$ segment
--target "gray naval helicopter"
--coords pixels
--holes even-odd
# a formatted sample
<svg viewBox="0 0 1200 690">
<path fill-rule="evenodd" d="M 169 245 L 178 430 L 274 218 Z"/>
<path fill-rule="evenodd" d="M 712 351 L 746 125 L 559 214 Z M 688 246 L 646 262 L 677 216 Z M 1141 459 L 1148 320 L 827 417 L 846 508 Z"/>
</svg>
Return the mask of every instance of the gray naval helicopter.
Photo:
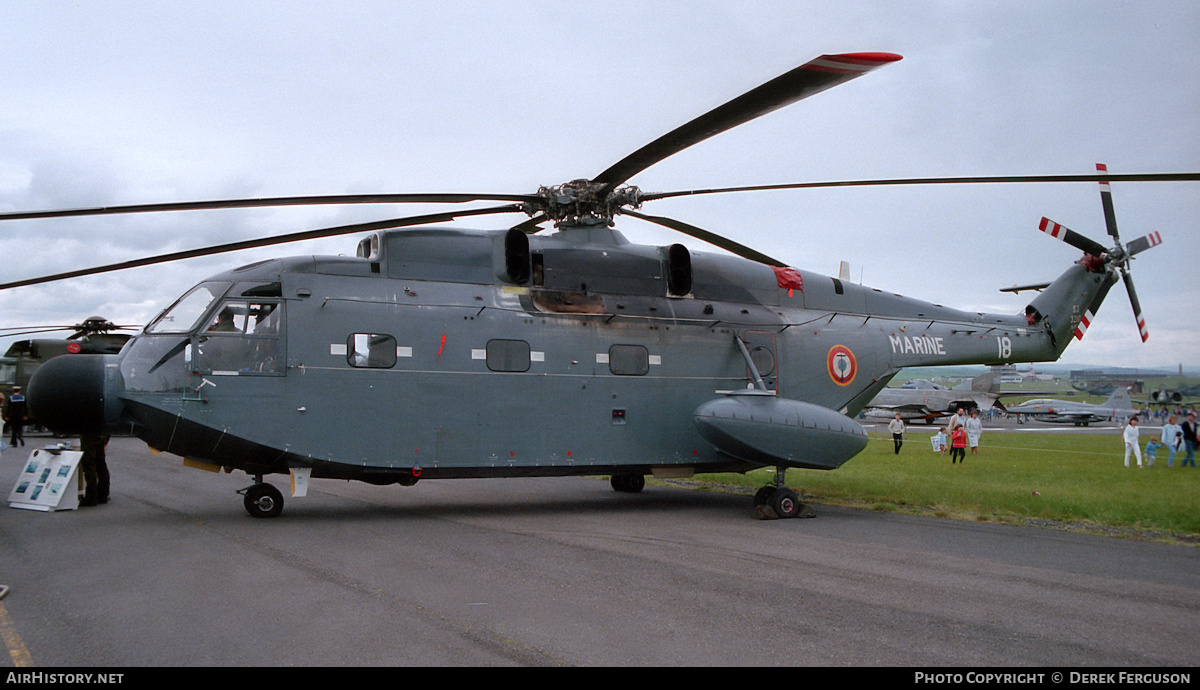
<svg viewBox="0 0 1200 690">
<path fill-rule="evenodd" d="M 0 219 L 309 204 L 500 201 L 503 205 L 343 226 L 169 254 L 0 285 L 0 289 L 301 239 L 365 232 L 354 257 L 298 256 L 249 264 L 206 279 L 170 305 L 116 355 L 75 355 L 49 360 L 29 383 L 29 404 L 42 423 L 65 435 L 127 429 L 153 447 L 209 469 L 242 470 L 254 479 L 240 494 L 253 517 L 279 516 L 285 499 L 267 475 L 291 475 L 294 487 L 321 478 L 410 486 L 423 479 L 587 475 L 609 475 L 615 491 L 639 492 L 646 478 L 775 468 L 775 479 L 755 495 L 756 512 L 794 518 L 806 507 L 783 481 L 786 468 L 835 469 L 867 447 L 868 435 L 853 418 L 903 367 L 1048 361 L 1059 357 L 1086 315 L 1093 313 L 1121 272 L 1140 315 L 1126 269 L 1133 252 L 1118 241 L 1110 249 L 1065 229 L 1052 234 L 1086 253 L 1017 314 L 969 313 L 799 270 L 734 241 L 679 221 L 639 213 L 644 202 L 680 195 L 840 185 L 1101 180 L 1105 175 L 886 180 L 745 187 L 650 194 L 623 184 L 642 169 L 709 137 L 901 58 L 884 52 L 820 56 L 660 137 L 593 178 L 540 189 L 536 194 L 399 194 L 211 201 L 3 214 Z M 733 255 L 633 244 L 612 226 L 623 213 L 711 242 Z M 504 232 L 418 227 L 468 216 L 522 212 L 530 218 Z M 1195 174 L 1106 176 L 1114 180 L 1192 180 Z M 538 234 L 544 223 L 554 223 L 555 234 Z"/>
</svg>

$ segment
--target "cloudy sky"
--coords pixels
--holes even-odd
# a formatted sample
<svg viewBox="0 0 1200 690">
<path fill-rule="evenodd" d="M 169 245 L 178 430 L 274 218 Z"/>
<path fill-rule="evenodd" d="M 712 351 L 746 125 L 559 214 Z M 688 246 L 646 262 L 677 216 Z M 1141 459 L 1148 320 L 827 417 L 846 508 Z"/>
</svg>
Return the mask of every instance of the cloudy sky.
<svg viewBox="0 0 1200 690">
<path fill-rule="evenodd" d="M 904 60 L 699 144 L 639 174 L 630 182 L 649 192 L 737 185 L 892 177 L 1091 173 L 1100 161 L 1114 173 L 1200 172 L 1200 3 L 1159 1 L 729 2 L 454 2 L 44 2 L 7 3 L 0 58 L 0 211 L 243 197 L 380 192 L 533 192 L 537 187 L 590 176 L 672 128 L 822 53 L 899 52 Z M 663 200 L 645 208 L 728 236 L 807 270 L 833 275 L 848 260 L 855 282 L 968 310 L 1019 313 L 1029 297 L 998 293 L 998 287 L 1054 279 L 1079 253 L 1036 230 L 1043 215 L 1107 244 L 1097 184 L 1076 183 L 787 191 Z M 1063 362 L 1147 367 L 1200 365 L 1200 183 L 1114 183 L 1113 196 L 1124 241 L 1159 230 L 1165 244 L 1138 256 L 1132 267 L 1151 337 L 1142 345 L 1124 289 L 1114 288 L 1085 339 L 1068 349 Z M 0 225 L 0 279 L 7 281 L 215 243 L 435 210 L 410 206 L 249 210 L 10 222 Z M 6 291 L 0 295 L 0 326 L 76 322 L 92 314 L 140 325 L 206 275 L 282 253 L 353 254 L 358 237 L 350 236 Z M 710 247 L 627 217 L 617 227 L 635 242 Z M 468 227 L 508 227 L 505 218 L 462 220 Z"/>
</svg>

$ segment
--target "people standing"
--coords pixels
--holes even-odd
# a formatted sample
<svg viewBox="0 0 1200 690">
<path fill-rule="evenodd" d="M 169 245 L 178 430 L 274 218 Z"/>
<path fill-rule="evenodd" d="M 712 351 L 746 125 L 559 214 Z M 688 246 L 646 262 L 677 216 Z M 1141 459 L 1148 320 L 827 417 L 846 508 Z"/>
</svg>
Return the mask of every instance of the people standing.
<svg viewBox="0 0 1200 690">
<path fill-rule="evenodd" d="M 944 427 L 939 427 L 938 433 L 931 437 L 931 444 L 934 452 L 945 455 L 947 444 L 948 446 L 948 438 Z"/>
<path fill-rule="evenodd" d="M 955 414 L 951 416 L 948 426 L 948 432 L 953 440 L 954 429 L 964 425 L 965 421 L 964 413 L 964 409 L 960 407 L 957 410 Z"/>
<path fill-rule="evenodd" d="M 1147 443 L 1144 450 L 1146 460 L 1146 464 L 1149 468 L 1154 466 L 1157 458 L 1157 449 L 1164 447 L 1162 443 L 1158 442 L 1153 438 L 1150 438 Z"/>
<path fill-rule="evenodd" d="M 1185 459 L 1181 462 L 1181 467 L 1188 466 L 1195 468 L 1195 450 L 1197 443 L 1197 428 L 1195 414 L 1194 412 L 1189 412 L 1185 421 L 1181 426 L 1181 433 L 1186 453 Z"/>
<path fill-rule="evenodd" d="M 1167 423 L 1163 427 L 1160 435 L 1163 445 L 1165 445 L 1168 451 L 1168 468 L 1173 467 L 1173 460 L 1182 443 L 1182 429 L 1177 423 L 1177 417 L 1171 414 L 1167 419 Z"/>
<path fill-rule="evenodd" d="M 958 425 L 951 433 L 951 451 L 952 465 L 956 462 L 962 463 L 965 462 L 965 453 L 968 440 L 967 433 L 963 425 Z"/>
<path fill-rule="evenodd" d="M 901 418 L 901 413 L 896 413 L 894 419 L 889 423 L 888 428 L 892 435 L 894 443 L 894 453 L 898 455 L 903 444 L 903 435 L 905 431 L 905 426 Z"/>
<path fill-rule="evenodd" d="M 14 447 L 26 445 L 23 438 L 23 428 L 27 418 L 27 411 L 25 399 L 20 386 L 14 386 L 10 395 L 3 408 L 3 419 L 8 423 L 11 435 L 10 445 Z"/>
<path fill-rule="evenodd" d="M 1131 452 L 1136 456 L 1138 468 L 1142 468 L 1142 457 L 1141 450 L 1139 446 L 1139 432 L 1137 424 L 1137 417 L 1135 416 L 1130 418 L 1124 430 L 1123 435 L 1125 446 L 1125 450 L 1124 463 L 1125 467 L 1129 467 L 1129 457 Z"/>
<path fill-rule="evenodd" d="M 109 434 L 86 434 L 80 437 L 80 445 L 83 452 L 80 463 L 85 481 L 85 493 L 84 498 L 80 505 L 85 507 L 106 504 L 109 500 L 110 477 L 106 462 L 105 448 L 109 440 Z"/>
<path fill-rule="evenodd" d="M 982 421 L 979 416 L 979 409 L 972 409 L 970 417 L 964 423 L 971 454 L 977 454 L 979 442 L 983 430 Z"/>
</svg>

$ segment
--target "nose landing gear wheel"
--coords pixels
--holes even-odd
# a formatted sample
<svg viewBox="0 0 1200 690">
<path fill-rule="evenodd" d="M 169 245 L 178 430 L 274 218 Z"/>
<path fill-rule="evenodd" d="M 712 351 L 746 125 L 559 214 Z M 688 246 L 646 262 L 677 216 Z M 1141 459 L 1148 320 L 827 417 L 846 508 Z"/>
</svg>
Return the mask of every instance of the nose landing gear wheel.
<svg viewBox="0 0 1200 690">
<path fill-rule="evenodd" d="M 282 511 L 284 503 L 282 494 L 275 486 L 265 483 L 260 483 L 252 486 L 244 491 L 244 506 L 250 515 L 257 518 L 269 518 L 278 516 Z"/>
</svg>

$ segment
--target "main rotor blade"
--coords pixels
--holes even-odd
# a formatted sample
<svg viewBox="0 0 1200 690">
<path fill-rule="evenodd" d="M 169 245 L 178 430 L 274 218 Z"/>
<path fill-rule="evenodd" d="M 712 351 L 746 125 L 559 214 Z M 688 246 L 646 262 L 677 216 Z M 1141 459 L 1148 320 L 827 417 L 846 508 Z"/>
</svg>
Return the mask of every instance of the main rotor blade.
<svg viewBox="0 0 1200 690">
<path fill-rule="evenodd" d="M 597 194 L 602 199 L 634 175 L 660 161 L 699 142 L 780 108 L 852 79 L 885 64 L 901 60 L 901 56 L 889 53 L 856 53 L 836 55 L 823 55 L 780 76 L 720 106 L 655 140 L 613 165 L 591 181 L 605 185 Z"/>
<path fill-rule="evenodd" d="M 1132 256 L 1162 243 L 1161 234 L 1156 231 L 1142 237 L 1137 238 L 1129 242 L 1126 246 L 1126 251 L 1127 255 Z"/>
<path fill-rule="evenodd" d="M 347 234 L 449 221 L 459 217 L 522 212 L 522 207 L 518 205 L 504 206 L 416 216 L 396 219 L 339 226 L 287 234 L 278 236 L 230 243 L 203 248 L 181 251 L 113 264 L 0 284 L 0 290 L 156 264 L 247 249 Z"/>
<path fill-rule="evenodd" d="M 425 203 L 463 203 L 475 201 L 505 201 L 525 203 L 537 201 L 539 197 L 532 195 L 481 194 L 359 194 L 355 195 L 300 196 L 160 203 L 23 212 L 0 213 L 0 221 L 13 220 L 178 211 L 316 205 L 371 204 Z"/>
<path fill-rule="evenodd" d="M 112 325 L 106 328 L 94 331 L 89 331 L 80 324 L 59 326 L 55 325 L 25 326 L 0 328 L 0 337 L 6 338 L 20 335 L 69 331 L 75 332 L 80 335 L 87 332 L 109 332 L 107 331 L 141 328 L 141 325 Z"/>
<path fill-rule="evenodd" d="M 651 216 L 625 209 L 621 213 L 628 215 L 669 228 L 704 241 L 724 249 L 738 256 L 775 267 L 787 267 L 787 264 L 748 247 L 716 234 L 677 220 L 658 216 Z"/>
<path fill-rule="evenodd" d="M 514 226 L 509 229 L 519 230 L 527 234 L 536 234 L 542 230 L 540 224 L 551 220 L 544 212 L 539 212 L 525 221 Z"/>
<path fill-rule="evenodd" d="M 1106 253 L 1107 249 L 1098 243 L 1047 218 L 1043 217 L 1040 222 L 1039 229 L 1047 234 L 1083 251 L 1088 254 L 1099 257 Z"/>
<path fill-rule="evenodd" d="M 1145 320 L 1142 314 L 1141 306 L 1136 294 L 1131 276 L 1123 266 L 1120 271 L 1123 279 L 1125 283 L 1142 341 L 1145 342 L 1148 340 L 1148 331 Z"/>
<path fill-rule="evenodd" d="M 22 327 L 10 329 L 2 329 L 6 332 L 0 333 L 0 337 L 6 338 L 24 335 L 70 331 L 75 329 L 70 326 L 58 327 L 48 326 L 46 327 Z"/>
<path fill-rule="evenodd" d="M 1112 237 L 1114 241 L 1119 243 L 1119 238 L 1111 192 L 1106 165 L 1102 163 L 1097 163 L 1096 166 L 1097 171 L 1106 177 L 1100 180 L 1100 188 L 1102 203 L 1106 224 L 1108 234 Z"/>
<path fill-rule="evenodd" d="M 1072 175 L 1040 175 L 909 178 L 812 182 L 732 187 L 653 193 L 644 193 L 641 198 L 645 201 L 685 196 L 752 191 L 769 191 L 795 189 L 837 187 L 917 185 L 1020 183 L 1048 183 L 1109 181 L 1132 182 L 1175 182 L 1200 180 L 1200 172 L 1192 173 L 1164 173 L 1105 175 L 1094 174 Z"/>
</svg>

